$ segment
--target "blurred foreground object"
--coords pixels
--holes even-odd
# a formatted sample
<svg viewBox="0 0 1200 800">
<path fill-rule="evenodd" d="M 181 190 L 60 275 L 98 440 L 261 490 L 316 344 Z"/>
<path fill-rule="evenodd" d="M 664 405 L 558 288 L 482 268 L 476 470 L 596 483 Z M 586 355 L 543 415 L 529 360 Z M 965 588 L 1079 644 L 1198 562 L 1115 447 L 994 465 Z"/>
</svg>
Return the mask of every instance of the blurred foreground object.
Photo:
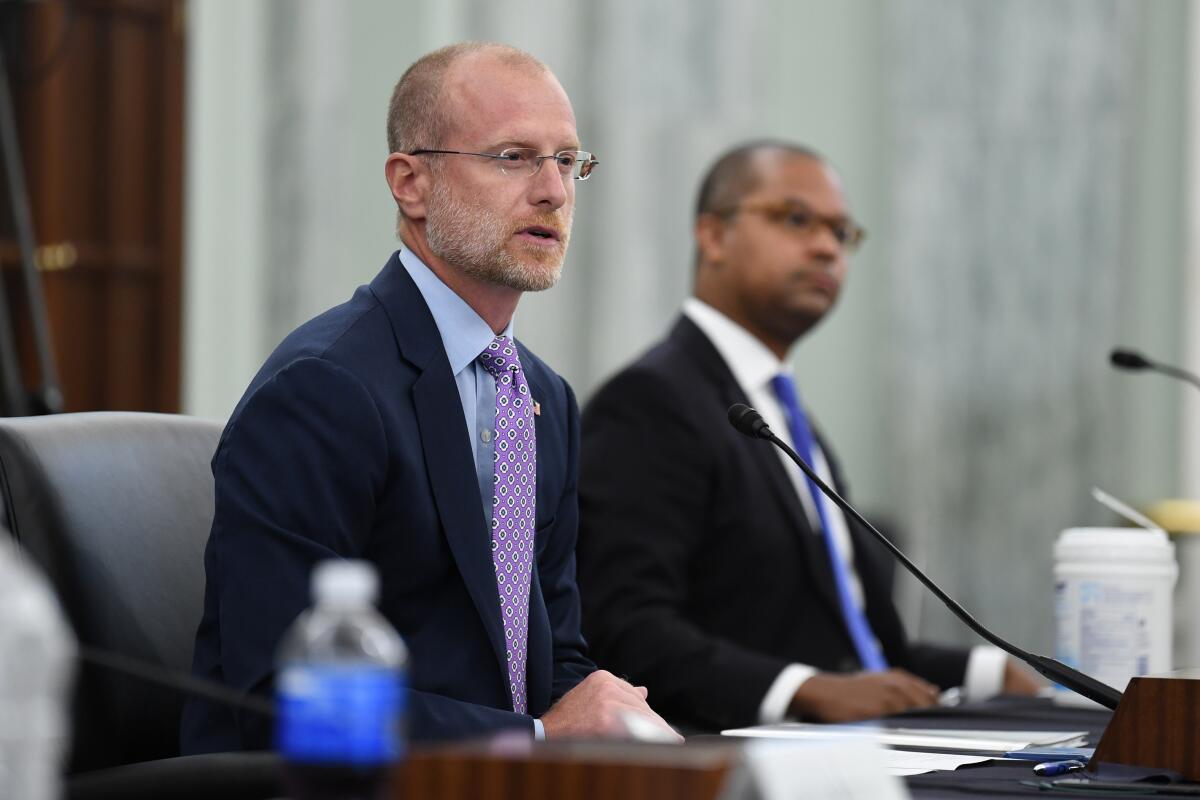
<svg viewBox="0 0 1200 800">
<path fill-rule="evenodd" d="M 9 540 L 0 540 L 0 711 L 0 797 L 27 800 L 49 800 L 60 796 L 60 778 L 64 765 L 69 734 L 65 705 L 73 672 L 75 644 L 58 604 L 46 581 L 21 556 Z"/>
<path fill-rule="evenodd" d="M 375 607 L 379 592 L 379 576 L 371 562 L 353 560 L 327 560 L 316 565 L 311 576 L 313 606 L 298 618 L 281 644 L 277 699 L 279 712 L 276 745 L 287 765 L 287 787 L 295 800 L 380 800 L 394 794 L 388 787 L 389 769 L 404 755 L 402 720 L 405 698 L 407 650 L 397 633 Z"/>
</svg>

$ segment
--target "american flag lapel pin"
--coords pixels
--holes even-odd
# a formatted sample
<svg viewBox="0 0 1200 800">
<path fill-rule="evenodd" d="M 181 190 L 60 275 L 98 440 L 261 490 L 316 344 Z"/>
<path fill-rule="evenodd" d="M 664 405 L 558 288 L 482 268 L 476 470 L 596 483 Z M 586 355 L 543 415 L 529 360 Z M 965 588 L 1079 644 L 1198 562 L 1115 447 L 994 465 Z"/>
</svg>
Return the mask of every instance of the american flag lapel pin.
<svg viewBox="0 0 1200 800">
<path fill-rule="evenodd" d="M 535 416 L 541 416 L 541 407 L 540 402 L 534 401 L 533 406 L 533 412 Z"/>
</svg>

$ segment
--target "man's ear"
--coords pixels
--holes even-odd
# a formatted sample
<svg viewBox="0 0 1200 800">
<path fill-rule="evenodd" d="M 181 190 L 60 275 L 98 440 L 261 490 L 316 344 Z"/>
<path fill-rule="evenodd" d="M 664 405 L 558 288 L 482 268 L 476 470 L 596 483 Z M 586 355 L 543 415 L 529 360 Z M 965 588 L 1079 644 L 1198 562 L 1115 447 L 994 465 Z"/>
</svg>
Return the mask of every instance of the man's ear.
<svg viewBox="0 0 1200 800">
<path fill-rule="evenodd" d="M 717 264 L 722 263 L 724 259 L 724 246 L 725 222 L 721 217 L 710 213 L 703 213 L 697 217 L 694 227 L 694 236 L 699 258 L 702 263 Z"/>
<path fill-rule="evenodd" d="M 402 153 L 391 153 L 385 163 L 385 176 L 392 194 L 400 209 L 408 219 L 423 219 L 426 215 L 426 199 L 429 188 L 430 178 L 428 168 L 417 157 Z"/>
</svg>

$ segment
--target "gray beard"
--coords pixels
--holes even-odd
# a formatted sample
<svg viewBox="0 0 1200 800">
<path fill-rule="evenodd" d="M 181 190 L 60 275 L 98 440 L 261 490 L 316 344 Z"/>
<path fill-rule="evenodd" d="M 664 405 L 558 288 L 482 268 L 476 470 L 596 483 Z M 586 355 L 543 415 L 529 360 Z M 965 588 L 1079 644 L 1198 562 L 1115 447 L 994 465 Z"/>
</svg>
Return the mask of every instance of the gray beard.
<svg viewBox="0 0 1200 800">
<path fill-rule="evenodd" d="M 566 249 L 569 242 L 571 221 L 569 216 L 563 230 L 560 254 L 555 260 L 536 264 L 524 262 L 504 248 L 512 231 L 510 224 L 495 211 L 461 202 L 453 196 L 444 183 L 436 183 L 429 199 L 426 220 L 426 239 L 432 253 L 473 278 L 520 291 L 541 291 L 553 287 L 560 278 Z"/>
</svg>

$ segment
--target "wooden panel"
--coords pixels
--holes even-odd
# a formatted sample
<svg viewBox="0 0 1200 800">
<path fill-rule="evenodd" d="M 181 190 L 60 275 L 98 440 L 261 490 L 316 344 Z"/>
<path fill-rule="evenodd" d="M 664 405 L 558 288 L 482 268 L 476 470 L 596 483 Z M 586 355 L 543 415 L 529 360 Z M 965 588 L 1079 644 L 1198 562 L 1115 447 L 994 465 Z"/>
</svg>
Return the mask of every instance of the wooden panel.
<svg viewBox="0 0 1200 800">
<path fill-rule="evenodd" d="M 71 241 L 72 260 L 69 266 L 48 266 L 44 272 L 61 272 L 98 271 L 106 273 L 158 273 L 161 260 L 158 250 L 137 245 L 121 246 L 112 246 Z M 20 271 L 19 250 L 15 243 L 0 241 L 0 269 L 8 271 Z M 62 242 L 45 242 L 37 248 L 41 253 L 57 246 Z"/>
<path fill-rule="evenodd" d="M 96 72 L 94 22 L 81 12 L 69 18 L 65 4 L 51 3 L 27 14 L 30 47 L 26 60 L 47 70 L 36 84 L 17 84 L 18 112 L 36 235 L 40 241 L 57 241 L 69 234 L 81 241 L 97 240 L 95 227 L 87 228 L 88 212 L 87 198 L 98 196 L 94 170 L 79 167 L 94 163 L 90 149 L 98 124 L 101 99 L 88 89 Z"/>
<path fill-rule="evenodd" d="M 458 745 L 414 751 L 396 774 L 390 796 L 396 798 L 435 797 L 444 800 L 624 800 L 716 800 L 740 757 L 740 747 L 720 744 L 679 746 L 581 742 L 564 744 L 542 744 L 522 743 L 516 748 L 491 745 Z"/>
<path fill-rule="evenodd" d="M 17 86 L 18 114 L 37 237 L 40 245 L 68 244 L 76 256 L 70 266 L 42 277 L 67 411 L 116 409 L 177 411 L 179 395 L 184 60 L 182 0 L 82 0 L 72 4 L 34 4 L 24 12 L 28 62 L 35 65 L 56 51 L 64 55 L 38 83 Z M 19 288 L 11 274 L 18 260 L 10 226 L 0 225 L 0 266 L 8 286 Z M 30 333 L 27 323 L 16 330 L 29 384 L 33 385 Z M 23 292 L 16 291 L 9 300 L 24 302 Z M 19 308 L 13 315 L 27 317 Z"/>
<path fill-rule="evenodd" d="M 49 307 L 64 318 L 71 319 L 71 327 L 65 332 L 56 331 L 56 346 L 63 390 L 68 410 L 104 405 L 103 374 L 106 364 L 95 356 L 92 347 L 79 344 L 90 330 L 97 341 L 103 338 L 104 322 L 101 306 L 92 301 L 103 281 L 99 274 L 68 276 L 59 274 L 46 277 L 47 302 Z M 70 337 L 60 334 L 69 333 Z"/>
<path fill-rule="evenodd" d="M 1094 771 L 1101 762 L 1171 770 L 1181 773 L 1189 781 L 1200 781 L 1200 670 L 1185 670 L 1166 676 L 1136 677 L 1131 680 L 1117 709 L 1097 746 L 1088 771 Z"/>
<path fill-rule="evenodd" d="M 111 26 L 108 31 L 109 41 L 105 66 L 109 74 L 108 91 L 110 112 L 106 121 L 108 131 L 104 161 L 106 168 L 106 205 L 110 211 L 105 240 L 114 245 L 142 244 L 156 247 L 159 242 L 157 216 L 153 202 L 157 192 L 161 155 L 158 136 L 160 110 L 152 83 L 157 72 L 152 39 L 153 31 L 143 24 L 130 22 Z"/>
<path fill-rule="evenodd" d="M 125 277 L 112 277 L 106 281 L 106 351 L 102 355 L 105 363 L 104 380 L 104 395 L 111 406 L 124 409 L 140 410 L 153 385 L 151 378 L 153 349 L 152 340 L 154 329 L 153 294 L 135 280 Z"/>
</svg>

